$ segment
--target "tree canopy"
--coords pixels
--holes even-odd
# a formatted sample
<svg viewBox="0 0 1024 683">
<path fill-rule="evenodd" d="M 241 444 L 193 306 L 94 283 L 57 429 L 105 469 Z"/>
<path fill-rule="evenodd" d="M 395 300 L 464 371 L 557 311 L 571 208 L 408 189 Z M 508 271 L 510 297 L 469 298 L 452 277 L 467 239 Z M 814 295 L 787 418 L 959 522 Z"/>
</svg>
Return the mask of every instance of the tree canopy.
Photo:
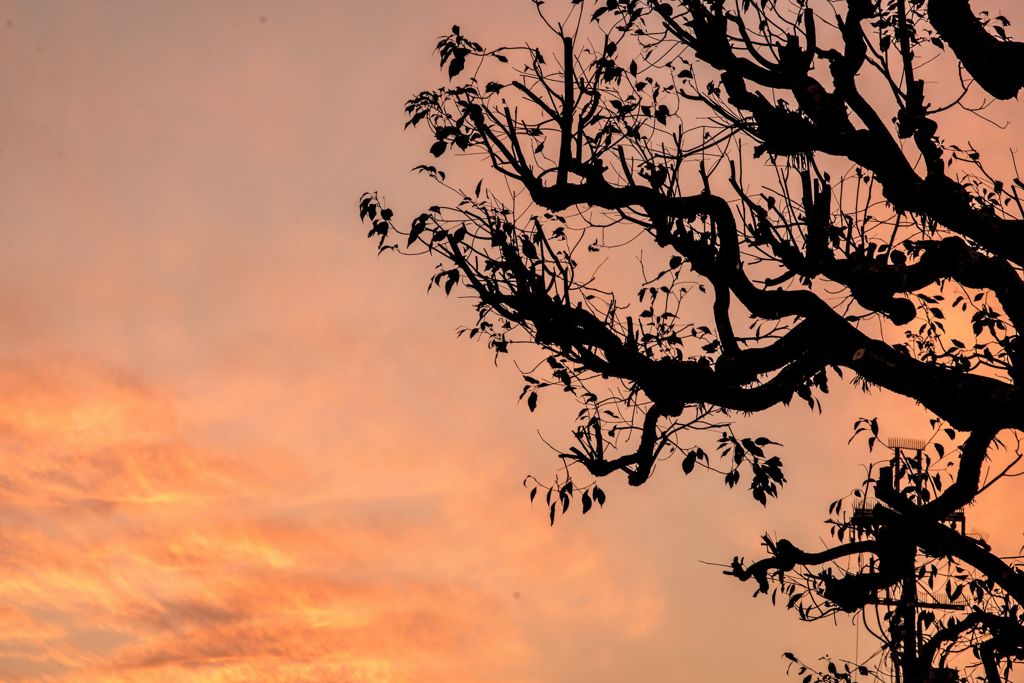
<svg viewBox="0 0 1024 683">
<path fill-rule="evenodd" d="M 550 48 L 527 45 L 482 46 L 456 26 L 436 46 L 449 83 L 408 100 L 408 125 L 430 129 L 432 157 L 475 156 L 488 170 L 475 185 L 452 183 L 437 161 L 416 168 L 447 188 L 452 201 L 431 207 L 400 229 L 378 193 L 363 195 L 359 211 L 382 250 L 427 255 L 441 262 L 430 286 L 469 295 L 477 314 L 466 334 L 528 361 L 521 397 L 532 412 L 545 391 L 561 388 L 579 400 L 578 420 L 558 454 L 563 466 L 553 482 L 527 479 L 531 499 L 543 494 L 552 523 L 577 501 L 584 513 L 605 500 L 599 479 L 620 474 L 639 487 L 665 462 L 718 472 L 730 488 L 742 483 L 764 505 L 785 484 L 782 450 L 770 437 L 744 434 L 742 416 L 793 402 L 819 411 L 832 381 L 882 388 L 913 399 L 933 415 L 936 434 L 923 443 L 885 439 L 874 416 L 853 426 L 868 448 L 890 449 L 861 485 L 829 507 L 832 547 L 814 551 L 765 535 L 763 559 L 734 559 L 727 572 L 807 619 L 872 610 L 886 659 L 811 666 L 788 654 L 804 681 L 900 680 L 908 683 L 964 679 L 1004 681 L 1024 652 L 1024 573 L 1015 558 L 999 557 L 986 541 L 964 531 L 962 510 L 992 486 L 1020 472 L 1019 432 L 1024 426 L 1024 280 L 1024 183 L 1017 174 L 1009 137 L 985 114 L 991 101 L 1014 99 L 1024 83 L 1024 45 L 1008 37 L 1009 21 L 965 0 L 532 0 L 552 37 Z M 602 268 L 642 251 L 643 279 L 635 283 Z M 971 139 L 978 131 L 997 142 L 993 156 Z"/>
</svg>

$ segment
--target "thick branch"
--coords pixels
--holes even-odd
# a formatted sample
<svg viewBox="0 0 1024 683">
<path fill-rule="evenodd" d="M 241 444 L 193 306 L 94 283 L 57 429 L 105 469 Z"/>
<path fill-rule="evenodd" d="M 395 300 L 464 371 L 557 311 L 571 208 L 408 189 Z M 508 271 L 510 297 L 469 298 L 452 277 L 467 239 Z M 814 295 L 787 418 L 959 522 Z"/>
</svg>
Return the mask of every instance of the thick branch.
<svg viewBox="0 0 1024 683">
<path fill-rule="evenodd" d="M 717 21 L 698 1 L 684 3 L 691 14 L 686 30 L 674 20 L 666 18 L 666 28 L 683 43 L 694 49 L 698 58 L 722 72 L 722 82 L 733 105 L 751 114 L 756 124 L 751 133 L 762 140 L 764 151 L 789 156 L 817 151 L 851 160 L 872 172 L 880 182 L 885 196 L 898 211 L 923 213 L 943 225 L 1018 264 L 1024 264 L 1024 221 L 1000 218 L 987 209 L 975 206 L 972 197 L 961 184 L 943 175 L 941 160 L 926 159 L 929 172 L 925 179 L 918 176 L 883 121 L 859 93 L 853 80 L 858 66 L 846 62 L 847 56 L 834 51 L 824 53 L 830 58 L 837 92 L 829 93 L 811 77 L 778 70 L 784 77 L 758 66 L 734 53 L 723 21 Z M 870 3 L 859 0 L 849 3 L 850 12 L 844 29 L 848 55 L 858 62 L 863 59 L 863 34 L 851 27 L 870 16 Z M 747 89 L 747 81 L 769 88 L 788 89 L 802 108 L 797 112 L 775 105 L 761 94 Z M 844 110 L 844 105 L 849 105 L 868 128 L 855 128 Z M 919 143 L 925 146 L 933 131 L 918 131 Z"/>
<path fill-rule="evenodd" d="M 752 578 L 758 583 L 759 591 L 765 594 L 768 590 L 768 574 L 773 571 L 782 572 L 793 571 L 797 566 L 804 567 L 820 565 L 847 557 L 868 553 L 876 553 L 879 545 L 873 540 L 856 541 L 817 552 L 809 552 L 802 550 L 786 539 L 780 539 L 775 545 L 772 556 L 756 561 L 747 568 L 737 561 L 731 568 L 723 573 L 734 576 L 744 582 Z"/>
<path fill-rule="evenodd" d="M 972 12 L 969 0 L 930 0 L 928 4 L 929 20 L 941 37 L 950 47 L 976 82 L 990 94 L 999 99 L 1014 99 L 1024 84 L 1024 43 L 1000 40 L 988 33 L 978 17 Z"/>
<path fill-rule="evenodd" d="M 816 369 L 833 364 L 851 368 L 875 384 L 917 400 L 958 429 L 971 430 L 980 424 L 1024 428 L 1024 416 L 1014 407 L 1020 403 L 1015 387 L 999 380 L 919 361 L 885 343 L 866 336 L 810 291 L 764 290 L 751 283 L 737 257 L 724 258 L 722 254 L 737 254 L 737 226 L 727 201 L 711 194 L 676 197 L 666 196 L 653 189 L 639 186 L 613 187 L 605 183 L 568 184 L 561 186 L 544 186 L 537 182 L 528 186 L 534 202 L 551 210 L 561 210 L 577 204 L 613 209 L 640 207 L 652 216 L 670 216 L 688 222 L 700 215 L 710 216 L 717 226 L 719 249 L 695 239 L 687 232 L 679 229 L 655 236 L 662 242 L 670 244 L 689 260 L 695 270 L 710 279 L 725 278 L 736 297 L 755 316 L 772 319 L 793 316 L 814 321 L 830 344 L 804 349 Z M 701 392 L 703 400 L 727 408 L 756 411 L 789 399 L 784 389 L 795 390 L 789 382 L 767 383 L 764 389 L 741 390 L 721 382 Z M 670 364 L 666 376 L 674 376 Z M 712 376 L 705 379 L 720 380 L 725 378 Z"/>
</svg>

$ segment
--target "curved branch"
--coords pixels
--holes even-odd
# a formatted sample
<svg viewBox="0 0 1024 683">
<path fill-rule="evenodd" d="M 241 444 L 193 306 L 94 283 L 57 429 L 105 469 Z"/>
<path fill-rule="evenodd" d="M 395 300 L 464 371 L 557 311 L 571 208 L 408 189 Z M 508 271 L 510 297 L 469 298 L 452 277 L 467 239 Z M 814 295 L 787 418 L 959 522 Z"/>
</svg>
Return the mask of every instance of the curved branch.
<svg viewBox="0 0 1024 683">
<path fill-rule="evenodd" d="M 1024 43 L 1000 40 L 988 33 L 979 18 L 972 12 L 969 0 L 930 0 L 928 4 L 928 15 L 931 23 L 941 37 L 950 47 L 976 82 L 990 94 L 999 99 L 1014 99 L 1024 84 L 1024 70 L 1020 69 L 1024 61 Z"/>
<path fill-rule="evenodd" d="M 805 567 L 819 565 L 855 555 L 878 552 L 878 543 L 873 540 L 856 541 L 837 546 L 818 552 L 809 552 L 802 550 L 786 539 L 781 539 L 774 544 L 772 556 L 757 561 L 745 568 L 739 560 L 734 561 L 731 568 L 722 573 L 733 576 L 744 582 L 752 578 L 758 583 L 759 592 L 768 593 L 768 574 L 773 571 L 787 573 L 798 566 Z"/>
</svg>

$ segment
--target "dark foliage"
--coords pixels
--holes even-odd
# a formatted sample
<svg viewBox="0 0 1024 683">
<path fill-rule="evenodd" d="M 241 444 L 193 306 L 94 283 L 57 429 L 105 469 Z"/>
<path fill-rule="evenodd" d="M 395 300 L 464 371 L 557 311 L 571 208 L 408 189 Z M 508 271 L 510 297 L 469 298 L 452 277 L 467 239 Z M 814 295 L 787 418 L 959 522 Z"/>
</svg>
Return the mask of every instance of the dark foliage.
<svg viewBox="0 0 1024 683">
<path fill-rule="evenodd" d="M 441 264 L 430 285 L 467 294 L 476 307 L 477 321 L 464 331 L 502 355 L 518 344 L 529 361 L 521 397 L 532 412 L 551 388 L 572 393 L 581 404 L 572 445 L 561 450 L 562 471 L 551 485 L 528 478 L 531 502 L 541 491 L 552 523 L 578 499 L 583 513 L 606 500 L 598 479 L 621 472 L 637 487 L 673 457 L 687 475 L 698 469 L 717 472 L 731 488 L 743 484 L 762 505 L 785 484 L 779 445 L 765 436 L 742 434 L 740 416 L 794 401 L 819 411 L 831 380 L 880 387 L 915 400 L 933 414 L 936 433 L 926 444 L 887 442 L 892 453 L 870 470 L 864 485 L 830 506 L 833 547 L 815 553 L 765 535 L 765 558 L 750 563 L 736 557 L 727 572 L 810 620 L 841 612 L 874 614 L 885 658 L 811 666 L 786 653 L 804 683 L 893 677 L 908 683 L 964 679 L 1003 681 L 1024 652 L 1024 571 L 963 528 L 963 510 L 987 489 L 1019 472 L 1018 432 L 1024 427 L 1024 345 L 1017 329 L 1024 320 L 1024 181 L 986 165 L 962 125 L 944 129 L 949 120 L 987 125 L 981 111 L 991 98 L 1012 99 L 1024 83 L 1024 46 L 1007 38 L 1007 21 L 957 0 L 573 0 L 557 7 L 534 0 L 556 48 L 481 46 L 456 27 L 437 46 L 450 83 L 408 101 L 409 124 L 430 128 L 432 157 L 460 154 L 481 158 L 493 173 L 461 189 L 434 165 L 418 167 L 454 193 L 454 203 L 430 207 L 401 230 L 376 194 L 363 195 L 360 211 L 383 250 L 433 255 Z M 600 271 L 605 259 L 640 255 L 645 276 L 639 285 Z M 882 445 L 877 418 L 864 418 L 854 428 L 870 449 Z"/>
</svg>

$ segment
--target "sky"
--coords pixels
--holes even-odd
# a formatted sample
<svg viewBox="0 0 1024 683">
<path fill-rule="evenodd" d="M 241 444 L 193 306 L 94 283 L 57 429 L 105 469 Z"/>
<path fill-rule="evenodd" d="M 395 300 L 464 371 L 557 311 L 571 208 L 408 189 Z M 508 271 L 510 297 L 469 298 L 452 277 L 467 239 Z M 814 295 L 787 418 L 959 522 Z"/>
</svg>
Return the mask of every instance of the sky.
<svg viewBox="0 0 1024 683">
<path fill-rule="evenodd" d="M 473 318 L 468 302 L 425 293 L 433 262 L 377 254 L 356 214 L 361 192 L 380 188 L 405 215 L 430 202 L 438 190 L 408 169 L 425 160 L 429 140 L 402 129 L 404 100 L 441 80 L 432 46 L 456 22 L 485 44 L 513 32 L 526 37 L 538 32 L 530 2 L 413 1 L 370 2 L 4 1 L 0 1 L 0 574 L 0 680 L 44 682 L 285 681 L 508 683 L 785 679 L 784 652 L 862 656 L 871 642 L 848 622 L 803 624 L 708 564 L 758 554 L 758 536 L 778 528 L 813 548 L 829 501 L 860 481 L 862 448 L 845 445 L 854 419 L 884 406 L 883 419 L 916 436 L 928 425 L 914 406 L 888 396 L 867 407 L 859 390 L 835 389 L 821 416 L 797 406 L 756 417 L 751 423 L 785 444 L 788 486 L 766 509 L 714 478 L 668 468 L 640 490 L 609 480 L 606 508 L 549 525 L 543 509 L 531 508 L 521 479 L 550 472 L 554 461 L 539 436 L 564 433 L 566 406 L 532 414 L 516 400 L 521 384 L 514 367 L 454 333 Z M 998 499 L 984 511 L 989 525 L 1011 528 L 1012 498 Z"/>
</svg>

